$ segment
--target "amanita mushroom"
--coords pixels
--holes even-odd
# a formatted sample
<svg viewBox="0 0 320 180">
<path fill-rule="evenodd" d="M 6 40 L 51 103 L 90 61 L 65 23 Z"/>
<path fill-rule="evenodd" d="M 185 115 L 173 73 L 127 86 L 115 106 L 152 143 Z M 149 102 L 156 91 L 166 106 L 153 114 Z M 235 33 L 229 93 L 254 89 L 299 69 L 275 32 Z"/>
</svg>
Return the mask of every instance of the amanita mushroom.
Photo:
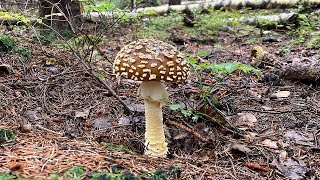
<svg viewBox="0 0 320 180">
<path fill-rule="evenodd" d="M 114 72 L 117 76 L 142 82 L 138 90 L 138 95 L 144 99 L 145 107 L 146 126 L 145 139 L 145 145 L 146 149 L 145 154 L 153 156 L 165 156 L 168 150 L 165 138 L 163 124 L 162 107 L 168 100 L 168 93 L 160 81 L 172 82 L 183 81 L 187 78 L 189 71 L 187 62 L 175 47 L 162 41 L 150 39 L 142 39 L 130 43 L 122 48 L 118 53 L 114 62 L 113 67 Z"/>
</svg>

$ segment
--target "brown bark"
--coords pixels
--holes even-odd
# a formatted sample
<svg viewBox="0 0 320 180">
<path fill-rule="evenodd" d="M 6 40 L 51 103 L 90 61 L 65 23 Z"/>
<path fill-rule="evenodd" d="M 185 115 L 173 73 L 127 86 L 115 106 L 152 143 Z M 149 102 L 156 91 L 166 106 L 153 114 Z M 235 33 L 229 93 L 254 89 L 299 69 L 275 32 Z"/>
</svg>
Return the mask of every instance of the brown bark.
<svg viewBox="0 0 320 180">
<path fill-rule="evenodd" d="M 80 25 L 81 21 L 80 4 L 78 1 L 66 0 L 39 0 L 39 17 L 44 19 L 43 23 L 59 31 L 63 30 L 63 29 L 67 28 L 73 31 L 74 33 L 75 29 L 74 27 L 77 25 Z M 60 15 L 55 15 L 51 16 L 49 16 L 56 13 Z"/>
<path fill-rule="evenodd" d="M 320 79 L 320 65 L 316 66 L 307 66 L 302 64 L 300 65 L 291 66 L 285 69 L 283 73 L 282 78 L 290 80 L 295 80 L 314 81 L 319 81 Z"/>
</svg>

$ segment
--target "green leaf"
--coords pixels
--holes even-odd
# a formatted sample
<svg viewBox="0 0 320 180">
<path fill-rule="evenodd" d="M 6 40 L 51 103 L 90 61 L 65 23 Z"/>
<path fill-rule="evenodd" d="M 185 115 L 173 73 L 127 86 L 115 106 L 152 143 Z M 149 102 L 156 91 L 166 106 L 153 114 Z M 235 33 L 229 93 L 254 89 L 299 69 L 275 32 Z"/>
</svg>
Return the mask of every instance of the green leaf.
<svg viewBox="0 0 320 180">
<path fill-rule="evenodd" d="M 64 177 L 66 177 L 68 179 L 74 179 L 72 180 L 80 179 L 80 176 L 84 175 L 85 171 L 83 167 L 79 166 L 74 166 L 64 173 Z"/>
<path fill-rule="evenodd" d="M 229 74 L 234 72 L 234 71 L 238 69 L 238 68 L 241 63 L 237 62 L 234 62 L 230 63 L 225 63 L 224 66 L 225 64 L 225 69 L 228 74 L 229 72 Z"/>
<path fill-rule="evenodd" d="M 198 56 L 202 58 L 204 58 L 210 55 L 212 53 L 210 51 L 206 50 L 203 50 L 199 51 L 195 54 Z"/>
<path fill-rule="evenodd" d="M 239 67 L 240 70 L 246 73 L 249 72 L 253 72 L 255 75 L 260 76 L 261 75 L 261 71 L 253 67 L 249 64 L 241 64 Z"/>
<path fill-rule="evenodd" d="M 201 116 L 197 114 L 193 114 L 192 119 L 194 122 L 198 121 L 200 117 Z"/>
<path fill-rule="evenodd" d="M 218 73 L 225 72 L 225 68 L 223 64 L 212 64 L 209 66 L 211 70 L 211 73 Z"/>
<path fill-rule="evenodd" d="M 184 116 L 187 117 L 191 116 L 192 114 L 192 112 L 191 111 L 186 109 L 182 109 L 181 111 Z"/>
<path fill-rule="evenodd" d="M 209 67 L 211 65 L 208 63 L 201 63 L 198 67 L 202 69 L 205 69 Z"/>
<path fill-rule="evenodd" d="M 180 108 L 182 106 L 179 104 L 170 104 L 169 107 L 171 110 L 176 110 Z"/>
<path fill-rule="evenodd" d="M 193 58 L 189 58 L 189 62 L 192 64 L 196 64 L 197 63 L 197 59 Z"/>
</svg>

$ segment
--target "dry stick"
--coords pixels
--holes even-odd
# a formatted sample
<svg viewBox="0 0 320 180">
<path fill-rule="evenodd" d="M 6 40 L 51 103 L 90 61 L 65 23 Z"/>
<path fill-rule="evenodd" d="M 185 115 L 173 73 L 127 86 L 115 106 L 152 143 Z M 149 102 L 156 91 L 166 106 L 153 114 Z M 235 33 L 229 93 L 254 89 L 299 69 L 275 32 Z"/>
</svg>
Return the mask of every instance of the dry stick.
<svg viewBox="0 0 320 180">
<path fill-rule="evenodd" d="M 210 118 L 212 119 L 222 127 L 228 131 L 236 134 L 240 136 L 241 137 L 243 137 L 243 135 L 241 131 L 230 122 L 229 121 L 225 114 L 223 112 L 216 108 L 216 106 L 212 104 L 211 100 L 207 97 L 207 101 L 212 108 L 221 116 L 222 116 L 227 123 L 232 129 L 232 130 L 224 126 L 220 123 L 218 122 L 213 118 L 206 115 L 205 116 Z"/>
<path fill-rule="evenodd" d="M 209 142 L 209 140 L 205 137 L 204 137 L 200 134 L 197 132 L 196 132 L 190 128 L 189 128 L 185 126 L 180 123 L 166 119 L 166 121 L 165 122 L 169 124 L 173 125 L 190 133 L 192 134 L 201 140 L 205 142 Z"/>
<path fill-rule="evenodd" d="M 257 112 L 262 113 L 277 114 L 283 114 L 288 113 L 301 112 L 309 109 L 311 108 L 307 107 L 302 109 L 297 110 L 293 110 L 277 111 L 267 111 L 263 110 L 251 109 L 241 109 L 240 112 L 245 111 Z"/>
<path fill-rule="evenodd" d="M 59 135 L 62 135 L 62 133 L 56 132 L 41 126 L 42 125 L 36 125 L 36 129 L 37 128 L 41 130 L 44 130 L 49 132 L 52 133 Z"/>
</svg>

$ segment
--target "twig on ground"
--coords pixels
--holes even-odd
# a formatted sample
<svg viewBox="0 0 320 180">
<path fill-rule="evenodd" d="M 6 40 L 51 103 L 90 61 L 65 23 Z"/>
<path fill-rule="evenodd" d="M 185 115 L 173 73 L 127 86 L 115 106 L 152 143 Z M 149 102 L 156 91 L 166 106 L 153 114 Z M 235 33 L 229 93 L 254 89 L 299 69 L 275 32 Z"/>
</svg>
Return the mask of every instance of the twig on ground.
<svg viewBox="0 0 320 180">
<path fill-rule="evenodd" d="M 216 107 L 214 104 L 213 105 L 211 101 L 207 96 L 207 101 L 212 108 L 221 116 L 222 116 L 225 122 L 227 122 L 227 124 L 233 129 L 228 128 L 224 126 L 213 118 L 206 115 L 206 117 L 208 117 L 213 120 L 223 128 L 230 132 L 237 134 L 238 136 L 243 137 L 243 134 L 240 129 L 239 129 L 230 122 L 225 114 L 217 108 Z"/>
<path fill-rule="evenodd" d="M 209 142 L 209 140 L 208 139 L 197 132 L 196 132 L 190 128 L 187 127 L 180 123 L 166 119 L 165 123 L 166 122 L 167 123 L 175 126 L 188 132 L 201 140 L 205 142 Z"/>
<path fill-rule="evenodd" d="M 274 114 L 281 114 L 288 113 L 301 112 L 309 109 L 310 108 L 305 108 L 303 109 L 294 110 L 278 111 L 268 111 L 264 110 L 250 109 L 241 109 L 240 112 L 246 111 L 255 112 L 263 113 Z"/>
<path fill-rule="evenodd" d="M 36 129 L 37 128 L 41 130 L 48 131 L 48 132 L 60 135 L 64 135 L 62 133 L 56 132 L 46 128 L 39 125 L 36 125 Z"/>
</svg>

